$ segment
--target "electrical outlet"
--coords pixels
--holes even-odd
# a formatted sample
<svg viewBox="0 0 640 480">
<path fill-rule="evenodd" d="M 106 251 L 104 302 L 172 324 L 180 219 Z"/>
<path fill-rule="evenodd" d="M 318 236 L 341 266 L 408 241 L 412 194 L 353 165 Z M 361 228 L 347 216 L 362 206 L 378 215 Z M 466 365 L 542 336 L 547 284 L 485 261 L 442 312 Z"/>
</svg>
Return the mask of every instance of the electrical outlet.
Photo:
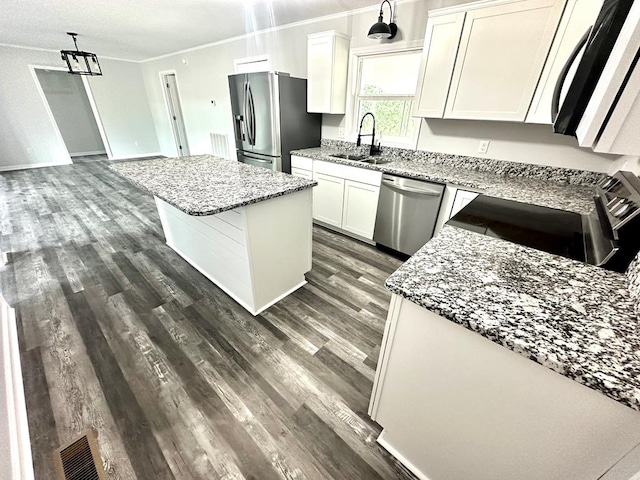
<svg viewBox="0 0 640 480">
<path fill-rule="evenodd" d="M 481 140 L 479 145 L 478 152 L 479 153 L 485 154 L 489 151 L 488 150 L 490 144 L 490 141 L 488 140 Z"/>
<path fill-rule="evenodd" d="M 137 148 L 139 145 L 138 141 L 134 141 L 134 144 Z"/>
<path fill-rule="evenodd" d="M 27 149 L 28 154 L 32 154 L 30 155 L 34 154 L 34 152 L 33 148 L 29 148 L 31 147 L 27 148 Z"/>
<path fill-rule="evenodd" d="M 343 128 L 339 128 L 338 133 L 338 137 L 341 139 L 343 139 L 345 135 L 345 129 Z"/>
</svg>

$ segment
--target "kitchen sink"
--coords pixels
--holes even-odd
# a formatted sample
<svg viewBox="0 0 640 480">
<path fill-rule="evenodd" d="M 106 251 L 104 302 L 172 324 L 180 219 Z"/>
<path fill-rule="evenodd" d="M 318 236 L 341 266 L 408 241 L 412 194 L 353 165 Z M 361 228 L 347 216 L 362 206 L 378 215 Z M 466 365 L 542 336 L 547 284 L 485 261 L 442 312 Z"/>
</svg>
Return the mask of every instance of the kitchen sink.
<svg viewBox="0 0 640 480">
<path fill-rule="evenodd" d="M 335 153 L 329 156 L 337 158 L 366 163 L 377 164 L 379 165 L 388 163 L 392 160 L 386 158 L 376 157 L 360 154 Z"/>
<path fill-rule="evenodd" d="M 357 154 L 336 153 L 338 154 L 335 154 L 329 155 L 333 157 L 344 159 L 356 161 L 366 161 L 370 158 L 367 155 Z"/>
</svg>

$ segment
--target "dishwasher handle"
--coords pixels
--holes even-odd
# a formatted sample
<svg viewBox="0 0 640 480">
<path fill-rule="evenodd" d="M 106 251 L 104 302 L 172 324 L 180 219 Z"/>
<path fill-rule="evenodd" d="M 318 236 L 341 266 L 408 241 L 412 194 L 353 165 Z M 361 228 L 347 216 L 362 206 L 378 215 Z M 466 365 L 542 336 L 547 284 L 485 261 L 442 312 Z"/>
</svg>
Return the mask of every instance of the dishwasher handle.
<svg viewBox="0 0 640 480">
<path fill-rule="evenodd" d="M 383 178 L 382 184 L 388 187 L 399 191 L 424 195 L 431 196 L 440 196 L 442 191 L 426 188 L 418 188 L 400 185 L 394 181 Z"/>
</svg>

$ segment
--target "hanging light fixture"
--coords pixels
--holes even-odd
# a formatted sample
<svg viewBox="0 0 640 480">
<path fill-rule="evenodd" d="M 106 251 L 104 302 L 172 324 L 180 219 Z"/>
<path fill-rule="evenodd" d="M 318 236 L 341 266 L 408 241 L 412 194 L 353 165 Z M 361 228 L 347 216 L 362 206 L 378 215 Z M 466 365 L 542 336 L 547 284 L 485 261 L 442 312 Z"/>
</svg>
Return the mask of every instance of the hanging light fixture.
<svg viewBox="0 0 640 480">
<path fill-rule="evenodd" d="M 98 59 L 95 54 L 78 50 L 76 38 L 77 34 L 70 32 L 66 34 L 72 37 L 75 46 L 75 50 L 61 50 L 61 57 L 66 63 L 69 74 L 96 76 L 101 76 L 102 74 Z"/>
<path fill-rule="evenodd" d="M 375 39 L 390 39 L 394 38 L 397 32 L 397 25 L 393 21 L 393 14 L 391 5 L 388 0 L 384 0 L 381 4 L 378 22 L 373 25 L 370 29 L 368 34 L 368 38 Z M 390 24 L 383 23 L 383 7 L 386 2 L 389 6 L 390 12 Z"/>
</svg>

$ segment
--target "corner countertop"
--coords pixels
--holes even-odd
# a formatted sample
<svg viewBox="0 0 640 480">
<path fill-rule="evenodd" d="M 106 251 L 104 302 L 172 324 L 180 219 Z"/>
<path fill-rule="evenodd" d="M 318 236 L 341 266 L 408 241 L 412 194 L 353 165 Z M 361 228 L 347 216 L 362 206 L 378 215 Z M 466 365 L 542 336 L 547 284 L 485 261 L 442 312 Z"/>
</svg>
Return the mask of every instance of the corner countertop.
<svg viewBox="0 0 640 480">
<path fill-rule="evenodd" d="M 197 216 L 213 215 L 218 213 L 313 187 L 318 183 L 286 174 L 243 164 L 238 162 L 207 155 L 124 162 L 111 165 L 110 169 L 132 183 L 190 215 Z"/>
<path fill-rule="evenodd" d="M 551 174 L 549 179 L 534 178 L 526 175 L 512 175 L 509 171 L 501 174 L 464 168 L 461 163 L 446 158 L 443 162 L 434 162 L 433 158 L 426 157 L 410 159 L 393 157 L 391 153 L 386 158 L 391 162 L 378 165 L 333 157 L 330 155 L 339 151 L 334 148 L 318 147 L 292 151 L 291 154 L 324 161 L 380 171 L 386 173 L 440 183 L 453 185 L 481 192 L 485 195 L 584 214 L 588 214 L 592 210 L 595 191 L 592 186 L 566 183 L 554 180 Z M 528 170 L 546 168 L 553 173 L 553 168 L 524 164 Z M 520 166 L 514 162 L 493 161 L 499 164 Z M 556 169 L 561 173 L 567 169 Z"/>
<path fill-rule="evenodd" d="M 509 349 L 634 409 L 640 410 L 640 327 L 635 311 L 635 300 L 629 291 L 625 275 L 458 228 L 446 227 L 386 280 L 386 286 L 392 292 L 469 329 Z"/>
</svg>

